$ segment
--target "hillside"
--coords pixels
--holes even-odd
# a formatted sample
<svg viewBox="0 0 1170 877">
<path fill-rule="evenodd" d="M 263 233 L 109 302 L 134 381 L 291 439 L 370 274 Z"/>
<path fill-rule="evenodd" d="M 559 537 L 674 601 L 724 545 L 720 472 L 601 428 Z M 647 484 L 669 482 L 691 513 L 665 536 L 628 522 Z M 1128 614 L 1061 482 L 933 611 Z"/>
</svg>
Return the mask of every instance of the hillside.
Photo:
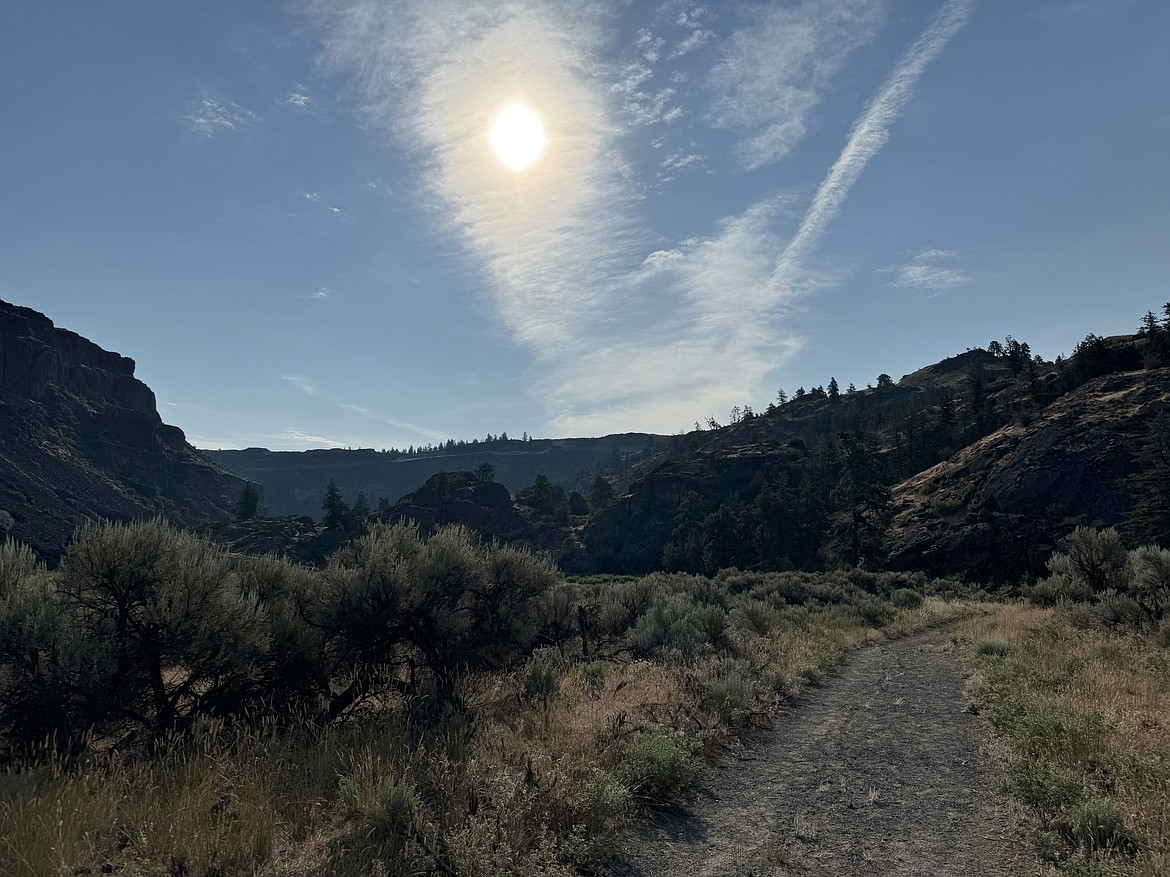
<svg viewBox="0 0 1170 877">
<path fill-rule="evenodd" d="M 0 301 L 0 531 L 27 543 L 42 557 L 53 562 L 61 553 L 78 522 L 89 517 L 122 520 L 162 515 L 174 523 L 187 526 L 224 517 L 245 482 L 208 460 L 187 443 L 182 429 L 161 422 L 152 390 L 134 377 L 135 362 L 55 325 L 42 313 Z"/>
<path fill-rule="evenodd" d="M 1139 452 L 1156 414 L 1170 410 L 1170 367 L 1110 375 L 1096 379 L 1052 402 L 1029 424 L 1011 423 L 965 448 L 947 460 L 894 486 L 893 493 L 895 515 L 889 538 L 890 564 L 901 568 L 1013 579 L 1024 573 L 1042 574 L 1047 560 L 1059 541 L 1077 526 L 1106 526 L 1118 523 L 1132 501 L 1124 480 L 1137 471 Z"/>
<path fill-rule="evenodd" d="M 710 573 L 726 567 L 781 569 L 876 563 L 985 580 L 1014 580 L 1026 572 L 1040 573 L 1055 544 L 1079 524 L 1106 526 L 1119 524 L 1132 503 L 1125 479 L 1139 468 L 1138 454 L 1157 412 L 1170 410 L 1170 327 L 1151 325 L 1132 336 L 1087 337 L 1067 360 L 1044 362 L 1015 340 L 962 353 L 875 388 L 833 394 L 817 388 L 759 414 L 748 412 L 736 423 L 692 432 L 625 464 L 638 473 L 624 496 L 591 519 L 580 534 L 589 571 L 639 573 L 661 568 Z"/>
</svg>

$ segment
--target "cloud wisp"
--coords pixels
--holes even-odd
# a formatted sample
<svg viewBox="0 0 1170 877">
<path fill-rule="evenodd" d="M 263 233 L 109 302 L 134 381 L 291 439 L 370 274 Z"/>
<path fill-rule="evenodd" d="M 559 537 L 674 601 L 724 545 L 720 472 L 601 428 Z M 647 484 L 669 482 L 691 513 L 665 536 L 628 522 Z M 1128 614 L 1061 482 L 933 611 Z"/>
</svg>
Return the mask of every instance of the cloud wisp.
<svg viewBox="0 0 1170 877">
<path fill-rule="evenodd" d="M 724 45 L 720 60 L 710 72 L 708 87 L 716 96 L 708 115 L 714 125 L 741 133 L 742 138 L 735 149 L 741 162 L 749 170 L 771 164 L 786 156 L 807 133 L 810 113 L 819 104 L 828 85 L 850 54 L 873 38 L 883 5 L 881 0 L 806 0 L 795 6 L 772 4 L 759 11 L 756 20 L 733 33 Z"/>
<path fill-rule="evenodd" d="M 435 442 L 442 442 L 449 438 L 449 435 L 438 430 L 432 429 L 412 423 L 385 416 L 363 405 L 344 403 L 336 407 L 351 411 L 373 421 L 390 425 L 397 429 L 407 431 Z"/>
<path fill-rule="evenodd" d="M 318 6 L 330 32 L 326 53 L 327 63 L 358 78 L 365 112 L 372 122 L 388 129 L 424 170 L 424 184 L 441 198 L 443 226 L 457 230 L 492 285 L 498 314 L 517 342 L 539 353 L 554 350 L 575 334 L 597 324 L 616 295 L 612 277 L 633 241 L 630 227 L 623 219 L 630 196 L 612 147 L 621 134 L 609 108 L 607 86 L 593 75 L 602 16 L 590 3 L 511 3 L 408 0 L 393 7 L 375 0 L 359 0 L 340 7 L 330 2 Z M 487 132 L 497 110 L 520 97 L 542 115 L 550 146 L 537 166 L 521 175 L 510 172 L 487 149 Z"/>
<path fill-rule="evenodd" d="M 942 294 L 970 281 L 970 277 L 961 270 L 950 264 L 961 255 L 955 250 L 925 249 L 913 255 L 907 263 L 880 269 L 881 272 L 894 274 L 894 279 L 885 285 L 896 288 L 924 290 L 930 292 L 932 297 Z"/>
<path fill-rule="evenodd" d="M 704 233 L 673 244 L 654 238 L 638 218 L 645 187 L 639 183 L 629 144 L 641 135 L 650 147 L 664 146 L 643 127 L 679 119 L 673 89 L 653 87 L 651 64 L 673 49 L 649 30 L 640 31 L 624 64 L 607 59 L 613 10 L 605 1 L 519 0 L 513 3 L 448 0 L 316 0 L 316 11 L 327 32 L 326 63 L 357 81 L 365 117 L 390 133 L 421 171 L 419 201 L 431 205 L 436 230 L 461 236 L 475 276 L 484 282 L 504 330 L 534 357 L 528 385 L 546 405 L 552 434 L 593 434 L 633 427 L 668 431 L 757 397 L 768 376 L 802 345 L 777 322 L 788 303 L 825 283 L 805 263 L 863 171 L 883 147 L 923 73 L 967 20 L 971 0 L 950 0 L 905 54 L 855 122 L 846 144 L 805 209 L 786 195 L 768 195 Z M 738 157 L 745 168 L 761 167 L 782 158 L 806 134 L 809 116 L 848 54 L 874 36 L 882 0 L 806 0 L 798 6 L 770 5 L 756 27 L 733 32 L 708 81 L 727 96 L 715 103 L 709 122 L 739 132 Z M 498 108 L 521 98 L 544 117 L 549 149 L 533 169 L 515 175 L 493 159 L 486 134 Z M 689 151 L 663 150 L 647 174 L 700 172 L 709 159 Z M 696 33 L 710 30 L 691 4 L 682 4 L 675 25 Z M 697 55 L 709 37 L 700 36 L 688 52 Z M 790 223 L 797 231 L 782 238 L 776 228 Z"/>
<path fill-rule="evenodd" d="M 202 137 L 211 138 L 223 133 L 236 131 L 257 120 L 257 115 L 234 102 L 226 102 L 211 98 L 204 98 L 197 109 L 183 116 L 183 120 L 187 123 L 189 130 Z"/>
<path fill-rule="evenodd" d="M 285 374 L 280 376 L 281 380 L 289 384 L 307 395 L 314 397 L 321 397 L 324 395 L 309 376 Z"/>
</svg>

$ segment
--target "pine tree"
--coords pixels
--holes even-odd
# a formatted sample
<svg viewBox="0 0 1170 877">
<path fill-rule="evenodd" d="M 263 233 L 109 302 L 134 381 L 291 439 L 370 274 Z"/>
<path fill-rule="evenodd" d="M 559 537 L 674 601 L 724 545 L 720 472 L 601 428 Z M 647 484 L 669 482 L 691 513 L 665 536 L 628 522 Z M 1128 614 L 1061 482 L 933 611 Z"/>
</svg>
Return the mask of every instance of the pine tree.
<svg viewBox="0 0 1170 877">
<path fill-rule="evenodd" d="M 233 507 L 234 516 L 237 521 L 245 521 L 252 520 L 260 516 L 262 512 L 260 501 L 260 495 L 255 484 L 248 482 L 243 489 L 238 500 Z"/>
<path fill-rule="evenodd" d="M 880 463 L 875 437 L 867 434 L 844 433 L 839 438 L 842 468 L 841 475 L 831 494 L 836 510 L 834 517 L 829 548 L 830 553 L 841 565 L 854 566 L 868 560 L 880 560 L 882 553 L 882 542 L 891 520 L 891 493 L 881 480 Z"/>
<path fill-rule="evenodd" d="M 322 522 L 326 529 L 343 528 L 348 509 L 334 480 L 331 478 L 327 487 L 326 493 L 322 503 L 322 508 L 324 515 Z"/>
<path fill-rule="evenodd" d="M 839 385 L 834 377 L 831 377 L 828 387 L 828 398 L 831 403 L 835 403 L 839 401 L 840 397 Z"/>
<path fill-rule="evenodd" d="M 1139 458 L 1142 468 L 1128 480 L 1134 500 L 1122 528 L 1127 539 L 1134 545 L 1153 543 L 1170 548 L 1170 413 L 1163 412 L 1156 417 L 1152 424 L 1148 439 L 1143 445 Z"/>
</svg>

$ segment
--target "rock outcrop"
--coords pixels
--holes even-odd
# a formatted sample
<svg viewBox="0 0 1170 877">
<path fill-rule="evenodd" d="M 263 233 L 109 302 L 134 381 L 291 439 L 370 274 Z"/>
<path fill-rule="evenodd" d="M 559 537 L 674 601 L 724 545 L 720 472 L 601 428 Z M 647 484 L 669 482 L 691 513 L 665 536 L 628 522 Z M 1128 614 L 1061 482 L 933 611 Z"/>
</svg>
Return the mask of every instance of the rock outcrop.
<svg viewBox="0 0 1170 877">
<path fill-rule="evenodd" d="M 441 472 L 434 475 L 415 491 L 401 498 L 384 517 L 386 521 L 410 520 L 417 523 L 422 534 L 426 537 L 436 526 L 453 523 L 465 525 L 488 540 L 512 533 L 520 523 L 510 492 L 501 483 L 480 481 L 472 472 Z"/>
<path fill-rule="evenodd" d="M 1101 526 L 1117 524 L 1131 503 L 1124 479 L 1138 469 L 1138 455 L 1155 414 L 1170 409 L 1170 368 L 1104 375 L 1057 399 L 1027 424 L 1013 423 L 964 448 L 947 460 L 898 484 L 893 488 L 895 517 L 889 540 L 890 563 L 899 568 L 923 570 L 931 574 L 962 573 L 976 579 L 1018 580 L 1023 573 L 1041 574 L 1056 543 L 1078 525 Z"/>
<path fill-rule="evenodd" d="M 494 540 L 548 554 L 569 570 L 579 567 L 583 548 L 578 539 L 578 531 L 568 512 L 568 502 L 561 488 L 549 485 L 534 496 L 532 487 L 512 494 L 501 484 L 494 482 L 480 482 L 472 472 L 441 472 L 431 477 L 422 487 L 398 501 L 382 519 L 389 522 L 407 520 L 417 523 L 424 537 L 439 525 L 456 524 L 468 527 L 486 541 Z"/>
<path fill-rule="evenodd" d="M 79 521 L 89 518 L 121 520 L 161 515 L 181 526 L 224 518 L 246 482 L 207 459 L 187 443 L 182 429 L 161 422 L 152 390 L 134 377 L 134 361 L 106 350 L 75 333 L 57 327 L 42 313 L 0 301 L 0 531 L 29 544 L 43 559 L 56 561 Z"/>
</svg>

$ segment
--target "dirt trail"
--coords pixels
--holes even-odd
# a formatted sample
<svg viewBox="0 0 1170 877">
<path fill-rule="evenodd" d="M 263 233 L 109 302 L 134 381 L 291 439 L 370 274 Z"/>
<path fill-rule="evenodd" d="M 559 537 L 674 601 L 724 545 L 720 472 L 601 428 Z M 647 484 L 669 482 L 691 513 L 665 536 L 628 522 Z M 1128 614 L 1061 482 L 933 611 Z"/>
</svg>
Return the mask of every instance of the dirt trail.
<svg viewBox="0 0 1170 877">
<path fill-rule="evenodd" d="M 663 817 L 628 840 L 612 873 L 623 877 L 811 875 L 954 875 L 986 877 L 1020 872 L 1010 857 L 1015 837 L 1005 804 L 979 753 L 986 736 L 978 718 L 965 710 L 962 678 L 951 655 L 951 642 L 945 633 L 935 632 L 859 650 L 826 685 L 805 694 L 790 714 L 778 719 L 773 729 L 705 773 L 684 817 Z"/>
</svg>

